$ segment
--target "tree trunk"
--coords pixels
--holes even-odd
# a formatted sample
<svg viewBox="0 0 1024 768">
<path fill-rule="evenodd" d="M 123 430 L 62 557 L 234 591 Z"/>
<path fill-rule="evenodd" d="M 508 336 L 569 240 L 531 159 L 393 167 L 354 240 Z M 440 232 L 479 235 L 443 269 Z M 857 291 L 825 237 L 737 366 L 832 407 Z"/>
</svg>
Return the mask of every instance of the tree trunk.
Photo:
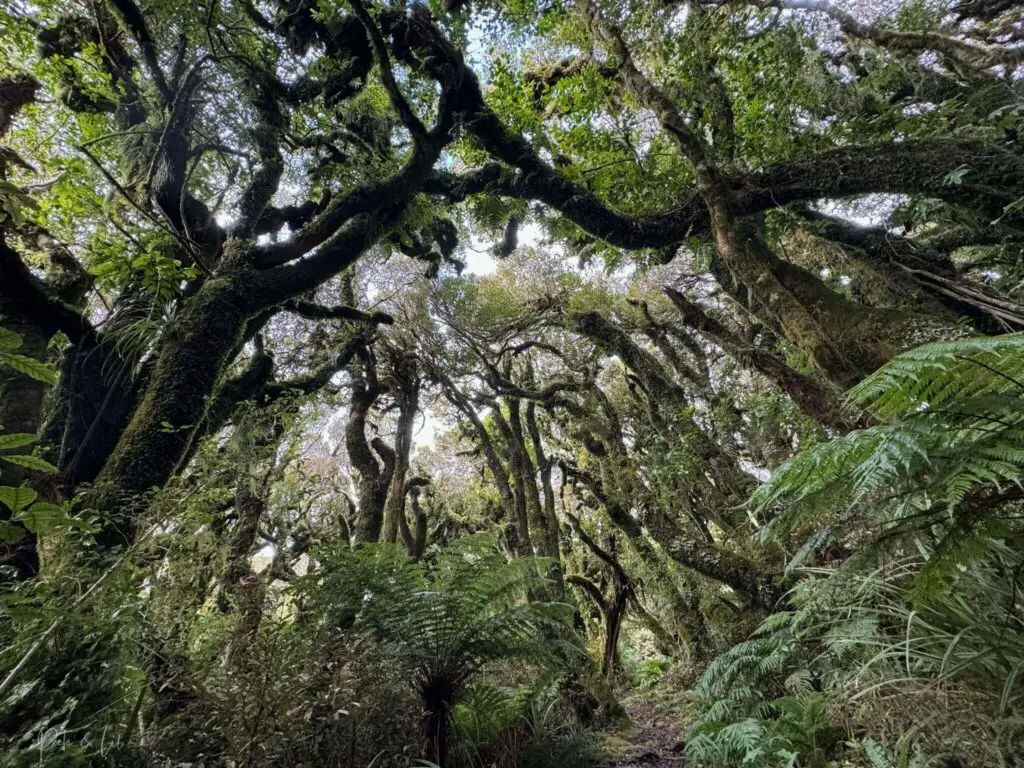
<svg viewBox="0 0 1024 768">
<path fill-rule="evenodd" d="M 125 546 L 134 541 L 136 519 L 148 508 L 148 496 L 167 482 L 180 465 L 205 414 L 208 400 L 238 347 L 254 303 L 245 290 L 242 274 L 210 279 L 184 308 L 169 330 L 140 403 L 99 476 L 94 490 L 87 498 L 88 508 L 96 510 L 104 521 L 96 541 L 104 551 Z"/>
<path fill-rule="evenodd" d="M 6 329 L 19 335 L 21 344 L 14 352 L 41 362 L 47 362 L 49 341 L 57 332 L 66 331 L 73 339 L 76 330 L 81 331 L 84 321 L 75 308 L 83 302 L 91 280 L 79 271 L 72 259 L 69 264 L 63 253 L 51 254 L 52 269 L 47 281 L 40 280 L 26 268 L 19 255 L 6 245 L 0 228 L 0 321 Z M 38 434 L 44 419 L 44 406 L 47 387 L 45 383 L 0 364 L 0 432 Z M 14 581 L 22 581 L 37 575 L 40 565 L 36 534 L 27 530 L 18 541 L 0 541 L 0 564 L 13 569 Z M 32 481 L 47 496 L 59 496 L 50 477 L 45 484 L 40 474 L 14 464 L 3 462 L 2 485 L 15 486 Z M 10 511 L 0 507 L 0 522 L 10 521 Z M 0 92 L 4 89 L 5 81 L 0 81 Z M 0 181 L 6 176 L 0 167 Z M 20 104 L 14 103 L 11 108 L 20 108 Z"/>
<path fill-rule="evenodd" d="M 498 493 L 501 502 L 499 511 L 504 527 L 509 550 L 517 555 L 526 551 L 520 537 L 520 521 L 517 516 L 518 511 L 514 492 L 510 482 L 510 472 L 499 454 L 490 435 L 473 406 L 462 392 L 457 389 L 453 381 L 439 371 L 433 371 L 441 382 L 446 397 L 466 418 L 472 427 L 491 474 L 493 483 Z"/>
<path fill-rule="evenodd" d="M 350 413 L 345 429 L 345 442 L 349 460 L 356 472 L 357 500 L 357 513 L 354 531 L 354 544 L 380 541 L 383 526 L 384 509 L 391 477 L 386 478 L 376 455 L 366 437 L 367 417 L 370 409 L 381 391 L 377 378 L 375 364 L 369 350 L 364 349 L 358 357 L 351 362 L 349 369 L 352 386 Z"/>
<path fill-rule="evenodd" d="M 553 535 L 552 522 L 557 528 L 557 522 L 550 518 L 542 502 L 537 480 L 537 469 L 527 447 L 523 424 L 522 404 L 519 398 L 508 398 L 510 438 L 509 445 L 510 453 L 515 457 L 514 464 L 522 474 L 529 527 L 530 539 L 534 546 L 536 553 L 559 562 L 559 553 L 557 534 Z M 527 414 L 536 406 L 530 401 L 527 406 Z M 560 575 L 556 579 L 559 591 L 561 579 Z"/>
<path fill-rule="evenodd" d="M 508 456 L 508 464 L 511 477 L 512 499 L 519 554 L 531 554 L 534 550 L 530 521 L 532 508 L 530 503 L 529 484 L 533 484 L 534 495 L 536 491 L 535 480 L 532 473 L 532 465 L 524 454 L 521 440 L 516 440 L 516 433 L 511 424 L 513 414 L 518 420 L 519 414 L 517 401 L 514 410 L 510 404 L 510 416 L 507 420 L 497 403 L 492 410 L 492 418 L 502 436 Z M 518 435 L 522 435 L 520 421 Z"/>
<path fill-rule="evenodd" d="M 906 348 L 949 336 L 951 327 L 945 318 L 914 317 L 894 309 L 871 308 L 851 302 L 830 289 L 819 279 L 803 268 L 781 260 L 766 246 L 752 223 L 735 221 L 722 201 L 709 192 L 705 197 L 708 202 L 717 250 L 734 277 L 746 290 L 752 311 L 778 326 L 787 339 L 804 352 L 821 372 L 842 389 L 849 388 Z"/>
<path fill-rule="evenodd" d="M 629 590 L 627 586 L 616 583 L 613 601 L 609 604 L 607 613 L 605 615 L 605 640 L 602 658 L 601 673 L 610 682 L 619 664 L 618 646 L 621 629 L 625 616 L 628 603 Z"/>
<path fill-rule="evenodd" d="M 447 758 L 449 742 L 449 730 L 451 709 L 454 703 L 455 691 L 446 679 L 427 681 L 421 690 L 421 697 L 424 708 L 424 736 L 427 747 L 428 759 L 441 768 L 447 768 Z"/>
<path fill-rule="evenodd" d="M 137 356 L 130 351 L 125 354 L 116 349 L 116 345 L 104 339 L 89 338 L 81 340 L 66 352 L 55 397 L 55 407 L 43 429 L 43 439 L 47 446 L 51 462 L 59 468 L 62 485 L 71 493 L 81 484 L 95 481 L 114 450 L 138 405 L 145 377 L 136 373 Z"/>
<path fill-rule="evenodd" d="M 428 535 L 428 522 L 426 514 L 423 510 L 420 502 L 421 488 L 418 486 L 414 486 L 409 489 L 410 504 L 412 508 L 414 517 L 413 536 L 413 544 L 410 554 L 413 559 L 418 561 L 424 556 Z"/>
<path fill-rule="evenodd" d="M 417 374 L 415 356 L 399 354 L 393 364 L 395 385 L 392 394 L 399 408 L 394 449 L 395 457 L 395 466 L 391 479 L 384 512 L 383 540 L 394 543 L 400 534 L 406 549 L 412 553 L 414 546 L 413 536 L 408 524 L 405 511 L 406 483 L 412 445 L 412 434 L 419 403 L 420 382 Z"/>
<path fill-rule="evenodd" d="M 539 511 L 539 527 L 542 533 L 546 555 L 560 559 L 560 528 L 555 505 L 555 496 L 552 484 L 552 462 L 545 452 L 536 416 L 536 403 L 531 401 L 526 408 L 526 426 L 531 439 L 534 454 L 538 466 L 543 496 L 543 505 Z"/>
</svg>

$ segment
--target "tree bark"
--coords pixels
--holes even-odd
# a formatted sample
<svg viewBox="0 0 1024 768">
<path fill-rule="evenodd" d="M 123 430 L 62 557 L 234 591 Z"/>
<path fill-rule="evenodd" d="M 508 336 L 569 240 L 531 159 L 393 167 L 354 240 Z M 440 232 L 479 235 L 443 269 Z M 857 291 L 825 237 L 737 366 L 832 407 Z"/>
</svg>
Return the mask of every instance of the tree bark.
<svg viewBox="0 0 1024 768">
<path fill-rule="evenodd" d="M 349 418 L 345 428 L 345 442 L 349 460 L 356 472 L 357 500 L 356 523 L 354 529 L 354 543 L 376 542 L 380 540 L 383 528 L 384 511 L 391 480 L 390 475 L 382 467 L 377 454 L 366 436 L 368 413 L 382 391 L 377 378 L 376 364 L 369 349 L 364 348 L 355 360 L 350 363 L 349 370 L 352 386 Z"/>
<path fill-rule="evenodd" d="M 400 533 L 407 551 L 414 552 L 414 542 L 405 513 L 406 481 L 412 447 L 412 434 L 419 403 L 420 382 L 416 368 L 415 356 L 398 353 L 393 364 L 394 385 L 391 393 L 398 407 L 398 415 L 394 450 L 395 464 L 384 510 L 383 541 L 396 542 Z"/>
<path fill-rule="evenodd" d="M 536 487 L 529 459 L 523 453 L 521 440 L 517 440 L 509 419 L 503 414 L 499 405 L 495 403 L 492 409 L 492 418 L 504 442 L 508 457 L 508 465 L 511 478 L 512 498 L 518 545 L 522 554 L 532 553 L 534 549 L 530 523 L 532 508 L 528 494 L 531 485 L 536 496 Z M 514 411 L 515 418 L 519 418 L 518 406 Z M 521 438 L 521 421 L 518 432 Z"/>
<path fill-rule="evenodd" d="M 248 487 L 247 479 L 236 489 L 235 508 L 238 519 L 235 530 L 231 538 L 224 578 L 225 584 L 230 595 L 236 623 L 231 635 L 227 653 L 227 663 L 237 663 L 249 645 L 254 641 L 261 622 L 266 590 L 266 582 L 272 569 L 267 568 L 267 575 L 264 579 L 252 569 L 251 559 L 258 536 L 259 526 L 266 509 L 266 501 L 262 494 Z"/>
<path fill-rule="evenodd" d="M 420 504 L 421 486 L 426 484 L 426 480 L 422 478 L 413 478 L 407 486 L 410 503 L 414 515 L 413 536 L 413 545 L 410 551 L 411 556 L 415 561 L 421 560 L 425 552 L 428 536 L 428 523 L 427 516 Z M 416 480 L 423 480 L 421 484 L 409 485 Z"/>
<path fill-rule="evenodd" d="M 87 499 L 88 507 L 97 511 L 104 522 L 96 540 L 104 551 L 122 547 L 134 540 L 136 519 L 147 507 L 150 494 L 164 485 L 176 471 L 205 415 L 207 403 L 239 343 L 247 321 L 254 311 L 253 302 L 246 290 L 245 276 L 242 272 L 209 280 L 185 307 L 168 332 L 142 399 L 100 474 L 94 490 Z"/>
</svg>

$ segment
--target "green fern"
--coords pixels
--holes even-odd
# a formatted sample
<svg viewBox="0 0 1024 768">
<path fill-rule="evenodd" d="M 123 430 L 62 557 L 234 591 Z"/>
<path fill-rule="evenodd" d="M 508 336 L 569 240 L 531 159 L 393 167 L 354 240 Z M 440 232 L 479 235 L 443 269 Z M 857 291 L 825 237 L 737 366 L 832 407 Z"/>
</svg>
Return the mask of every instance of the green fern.
<svg viewBox="0 0 1024 768">
<path fill-rule="evenodd" d="M 990 729 L 981 738 L 981 747 L 989 756 L 1014 739 L 1022 707 L 1024 658 L 1024 588 L 1012 575 L 1024 572 L 1024 556 L 1009 543 L 977 536 L 984 544 L 959 574 L 954 587 L 939 594 L 920 598 L 916 589 L 928 552 L 896 560 L 865 554 L 850 559 L 837 569 L 805 569 L 789 597 L 792 610 L 769 616 L 749 639 L 731 648 L 711 663 L 697 688 L 703 705 L 688 751 L 692 764 L 704 766 L 753 765 L 775 768 L 796 759 L 800 765 L 822 765 L 840 755 L 849 731 L 871 729 L 907 729 L 897 702 L 938 689 L 969 690 L 976 709 L 986 714 Z M 964 734 L 943 725 L 951 715 L 940 707 L 913 715 L 915 726 L 927 730 L 927 737 L 910 735 L 880 754 L 901 767 L 927 763 L 915 750 L 930 749 L 931 757 L 956 750 Z M 737 742 L 738 733 L 752 736 L 757 732 L 757 744 Z M 879 708 L 888 717 L 896 718 L 896 725 L 881 726 Z M 829 713 L 833 707 L 844 717 L 835 723 Z"/>
<path fill-rule="evenodd" d="M 750 504 L 754 513 L 771 520 L 761 531 L 762 538 L 787 538 L 793 535 L 808 536 L 790 567 L 800 566 L 828 541 L 858 525 L 878 526 L 888 542 L 909 534 L 912 541 L 919 532 L 940 533 L 940 542 L 931 554 L 932 561 L 921 573 L 920 593 L 941 591 L 947 586 L 953 568 L 973 559 L 980 539 L 998 537 L 1004 529 L 992 511 L 1024 494 L 1024 333 L 1005 336 L 934 343 L 904 353 L 850 391 L 849 400 L 885 423 L 852 432 L 798 453 L 753 494 Z"/>
<path fill-rule="evenodd" d="M 461 540 L 428 563 L 411 563 L 396 547 L 381 545 L 331 553 L 323 574 L 301 586 L 329 604 L 326 613 L 333 621 L 362 629 L 380 641 L 395 664 L 406 671 L 409 682 L 422 699 L 425 713 L 425 734 L 433 759 L 443 766 L 450 717 L 455 707 L 474 689 L 472 683 L 485 668 L 501 660 L 516 659 L 544 670 L 562 670 L 578 650 L 571 633 L 572 606 L 530 598 L 546 591 L 550 562 L 539 558 L 506 559 L 487 536 L 472 536 Z"/>
<path fill-rule="evenodd" d="M 897 768 L 889 759 L 883 746 L 876 741 L 868 739 L 864 741 L 862 745 L 866 756 L 871 764 L 872 768 Z"/>
<path fill-rule="evenodd" d="M 1024 360 L 1020 357 L 1024 348 L 1024 334 L 1010 334 L 996 337 L 980 337 L 931 343 L 905 352 L 848 392 L 851 403 L 870 404 L 873 411 L 883 417 L 897 418 L 922 405 L 938 408 L 970 398 L 1004 394 L 1010 390 L 1024 396 Z"/>
</svg>

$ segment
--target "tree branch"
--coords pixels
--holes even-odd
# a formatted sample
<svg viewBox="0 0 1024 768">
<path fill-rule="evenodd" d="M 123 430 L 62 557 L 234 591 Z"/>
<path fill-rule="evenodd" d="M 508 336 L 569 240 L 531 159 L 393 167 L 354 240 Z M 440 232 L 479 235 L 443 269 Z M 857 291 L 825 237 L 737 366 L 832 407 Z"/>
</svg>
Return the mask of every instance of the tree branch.
<svg viewBox="0 0 1024 768">
<path fill-rule="evenodd" d="M 111 6 L 120 23 L 132 36 L 142 51 L 144 63 L 149 74 L 161 95 L 165 104 L 171 104 L 174 100 L 175 96 L 168 84 L 159 63 L 156 46 L 142 13 L 133 0 L 109 0 Z"/>
<path fill-rule="evenodd" d="M 878 192 L 927 195 L 976 212 L 990 219 L 998 218 L 1016 198 L 1014 192 L 1024 187 L 1024 158 L 1001 148 L 966 139 L 923 139 L 884 144 L 841 147 L 805 158 L 779 163 L 749 174 L 723 178 L 730 210 L 737 215 L 755 214 L 797 202 L 848 197 Z M 585 231 L 613 245 L 632 250 L 672 246 L 710 230 L 710 217 L 698 193 L 682 199 L 674 209 L 656 213 L 631 215 L 616 210 L 584 187 L 568 180 L 561 172 L 545 164 L 537 157 L 520 159 L 518 150 L 533 152 L 512 137 L 507 145 L 489 147 L 511 163 L 523 159 L 521 171 L 491 164 L 464 175 L 436 171 L 425 186 L 426 192 L 456 201 L 484 192 L 522 199 L 535 199 L 556 210 Z M 961 166 L 972 169 L 959 185 L 946 183 L 947 174 Z M 1012 213 L 1003 218 L 1005 225 L 1024 226 L 1024 214 Z M 483 130 L 479 121 L 468 122 L 473 131 Z"/>
<path fill-rule="evenodd" d="M 74 344 L 95 337 L 96 332 L 89 320 L 74 308 L 49 295 L 44 284 L 32 274 L 15 251 L 0 241 L 0 314 L 24 317 L 50 335 L 59 332 L 64 332 Z"/>
<path fill-rule="evenodd" d="M 354 321 L 375 324 L 385 324 L 390 325 L 394 323 L 394 318 L 389 314 L 382 312 L 376 312 L 368 313 L 353 307 L 343 305 L 327 306 L 317 304 L 313 302 L 297 299 L 292 299 L 281 304 L 283 309 L 306 319 L 321 319 Z"/>
<path fill-rule="evenodd" d="M 566 582 L 581 589 L 597 606 L 603 615 L 607 615 L 610 610 L 610 608 L 599 588 L 593 582 L 581 575 L 571 574 L 565 577 Z"/>
<path fill-rule="evenodd" d="M 851 425 L 842 413 L 841 402 L 838 394 L 820 383 L 815 379 L 792 368 L 779 356 L 771 352 L 747 344 L 724 325 L 710 316 L 698 305 L 690 301 L 679 291 L 666 285 L 663 290 L 679 310 L 686 325 L 702 333 L 742 363 L 759 372 L 774 383 L 792 399 L 794 403 L 819 423 L 847 430 Z"/>
<path fill-rule="evenodd" d="M 931 32 L 901 32 L 873 24 L 865 24 L 840 7 L 824 0 L 740 0 L 740 3 L 760 8 L 774 8 L 792 10 L 805 10 L 824 14 L 837 23 L 844 33 L 856 38 L 868 40 L 891 51 L 907 54 L 918 55 L 927 51 L 933 51 L 967 68 L 977 71 L 1003 66 L 1012 69 L 1024 62 L 1024 49 L 999 46 L 983 46 L 943 34 Z M 702 5 L 722 6 L 721 0 L 698 0 Z"/>
<path fill-rule="evenodd" d="M 395 80 L 387 47 L 379 30 L 361 0 L 349 0 L 356 16 L 363 25 L 370 39 L 380 70 L 381 80 L 389 96 L 392 105 L 402 122 L 410 132 L 414 142 L 418 145 L 428 140 L 428 133 L 422 122 L 412 109 L 399 88 Z"/>
</svg>

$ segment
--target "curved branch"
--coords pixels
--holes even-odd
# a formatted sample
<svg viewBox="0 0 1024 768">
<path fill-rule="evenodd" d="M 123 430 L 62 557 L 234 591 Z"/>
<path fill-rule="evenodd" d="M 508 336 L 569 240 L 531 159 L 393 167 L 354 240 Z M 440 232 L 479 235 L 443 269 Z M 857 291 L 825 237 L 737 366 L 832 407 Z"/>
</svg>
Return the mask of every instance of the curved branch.
<svg viewBox="0 0 1024 768">
<path fill-rule="evenodd" d="M 916 55 L 929 51 L 933 51 L 965 67 L 975 70 L 983 70 L 1001 66 L 1013 68 L 1024 62 L 1024 49 L 998 46 L 983 46 L 943 34 L 931 32 L 902 32 L 873 24 L 864 23 L 838 6 L 824 0 L 740 0 L 741 3 L 759 8 L 772 8 L 792 10 L 805 10 L 824 14 L 837 23 L 844 33 L 856 38 L 870 41 L 893 52 Z M 720 0 L 699 0 L 704 5 L 719 6 L 723 4 Z"/>
<path fill-rule="evenodd" d="M 355 321 L 366 323 L 391 325 L 395 322 L 392 316 L 384 312 L 376 312 L 368 313 L 353 307 L 344 305 L 326 306 L 317 304 L 313 302 L 296 299 L 291 299 L 282 305 L 282 309 L 307 319 L 325 319 Z"/>
<path fill-rule="evenodd" d="M 399 172 L 378 183 L 360 186 L 330 203 L 324 212 L 316 217 L 288 241 L 261 248 L 256 259 L 257 266 L 266 269 L 287 264 L 320 246 L 319 252 L 304 261 L 305 270 L 313 269 L 321 278 L 343 268 L 332 265 L 337 256 L 333 241 L 343 235 L 345 225 L 372 211 L 375 215 L 361 222 L 361 226 L 369 229 L 374 220 L 380 220 L 379 210 L 400 212 L 408 202 L 424 185 L 443 149 L 451 140 L 457 114 L 464 114 L 461 108 L 462 94 L 468 83 L 476 84 L 476 80 L 460 56 L 434 27 L 427 12 L 417 5 L 409 16 L 396 27 L 405 33 L 402 49 L 418 69 L 424 69 L 423 63 L 412 51 L 428 44 L 444 51 L 447 57 L 425 67 L 431 76 L 441 84 L 441 93 L 436 124 L 415 143 L 413 153 Z M 324 270 L 317 269 L 310 264 L 323 264 Z"/>
<path fill-rule="evenodd" d="M 414 112 L 402 93 L 395 80 L 387 47 L 379 30 L 361 0 L 349 0 L 356 16 L 363 25 L 371 42 L 380 70 L 381 80 L 389 96 L 392 105 L 402 122 L 410 132 L 414 142 L 420 144 L 428 140 L 428 133 L 422 122 Z"/>
<path fill-rule="evenodd" d="M 109 0 L 115 15 L 119 20 L 122 26 L 132 35 L 142 52 L 145 65 L 148 72 L 166 104 L 170 104 L 174 99 L 174 94 L 167 82 L 159 63 L 156 46 L 142 13 L 133 0 Z"/>
<path fill-rule="evenodd" d="M 73 307 L 49 295 L 44 284 L 30 272 L 16 252 L 0 241 L 0 314 L 24 317 L 49 334 L 64 332 L 73 343 L 95 338 L 96 332 L 89 320 Z"/>
<path fill-rule="evenodd" d="M 967 139 L 925 139 L 882 144 L 842 147 L 800 159 L 778 163 L 749 174 L 723 178 L 729 209 L 738 216 L 755 214 L 796 202 L 850 197 L 869 193 L 922 194 L 978 212 L 991 219 L 1001 216 L 1024 187 L 1024 158 L 1008 150 Z M 485 192 L 521 199 L 535 199 L 556 210 L 589 234 L 624 249 L 660 248 L 680 244 L 690 237 L 710 230 L 710 216 L 696 191 L 668 211 L 632 215 L 616 210 L 585 187 L 575 183 L 537 158 L 523 159 L 520 171 L 492 163 L 466 175 L 435 171 L 424 190 L 456 201 Z M 509 144 L 495 145 L 514 166 L 520 158 L 514 151 L 520 142 L 513 136 Z M 949 172 L 961 167 L 970 168 L 961 185 L 945 183 Z M 1024 213 L 1009 213 L 1002 222 L 1015 226 L 1024 225 Z M 482 130 L 477 122 L 470 122 L 471 129 Z"/>
<path fill-rule="evenodd" d="M 610 607 L 604 597 L 597 585 L 583 576 L 575 574 L 570 574 L 565 577 L 566 582 L 581 589 L 597 606 L 603 615 L 607 615 L 610 611 Z"/>
</svg>

